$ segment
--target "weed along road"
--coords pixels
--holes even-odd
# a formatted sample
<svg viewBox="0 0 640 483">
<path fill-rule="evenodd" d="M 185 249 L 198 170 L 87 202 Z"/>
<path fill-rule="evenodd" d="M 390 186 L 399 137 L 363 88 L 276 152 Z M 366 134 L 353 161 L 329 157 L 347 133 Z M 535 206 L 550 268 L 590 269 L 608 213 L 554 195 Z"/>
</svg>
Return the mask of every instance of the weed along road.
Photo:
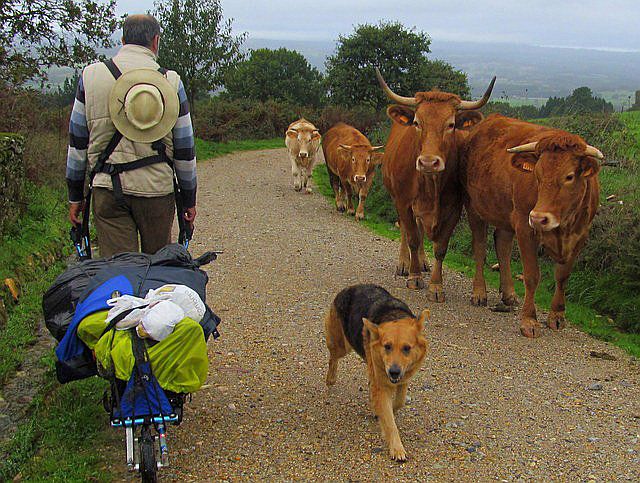
<svg viewBox="0 0 640 483">
<path fill-rule="evenodd" d="M 240 480 L 410 480 L 455 481 L 522 480 L 599 481 L 640 479 L 640 366 L 621 350 L 586 335 L 570 326 L 559 333 L 545 329 L 541 338 L 533 340 L 520 336 L 517 313 L 498 313 L 470 305 L 471 280 L 450 270 L 445 276 L 446 304 L 429 303 L 426 291 L 406 290 L 404 279 L 393 276 L 399 243 L 375 235 L 346 215 L 342 215 L 317 191 L 310 195 L 295 192 L 291 186 L 290 165 L 285 149 L 237 153 L 199 164 L 199 218 L 192 250 L 195 256 L 208 249 L 222 249 L 225 253 L 209 268 L 209 304 L 223 319 L 220 339 L 209 342 L 210 372 L 208 383 L 185 408 L 185 420 L 172 434 L 172 465 L 163 476 L 186 481 Z M 368 403 L 366 367 L 354 353 L 341 360 L 336 385 L 328 391 L 324 383 L 328 359 L 323 326 L 324 314 L 338 291 L 354 283 L 377 283 L 408 303 L 415 314 L 428 307 L 432 317 L 425 330 L 430 347 L 423 368 L 409 384 L 409 402 L 395 418 L 409 459 L 402 464 L 391 461 Z M 489 294 L 489 305 L 499 300 L 495 290 Z"/>
</svg>

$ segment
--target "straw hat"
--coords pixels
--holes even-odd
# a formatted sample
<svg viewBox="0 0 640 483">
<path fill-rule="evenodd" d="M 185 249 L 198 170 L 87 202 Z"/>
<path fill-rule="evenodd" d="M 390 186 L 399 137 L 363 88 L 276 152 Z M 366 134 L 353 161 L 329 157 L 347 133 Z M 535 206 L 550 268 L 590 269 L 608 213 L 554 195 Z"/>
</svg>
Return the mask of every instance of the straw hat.
<svg viewBox="0 0 640 483">
<path fill-rule="evenodd" d="M 117 80 L 110 93 L 109 106 L 110 117 L 116 128 L 127 138 L 136 142 L 150 143 L 163 138 L 172 130 L 178 118 L 179 110 L 179 102 L 176 90 L 160 72 L 150 69 L 135 69 L 122 74 Z"/>
</svg>

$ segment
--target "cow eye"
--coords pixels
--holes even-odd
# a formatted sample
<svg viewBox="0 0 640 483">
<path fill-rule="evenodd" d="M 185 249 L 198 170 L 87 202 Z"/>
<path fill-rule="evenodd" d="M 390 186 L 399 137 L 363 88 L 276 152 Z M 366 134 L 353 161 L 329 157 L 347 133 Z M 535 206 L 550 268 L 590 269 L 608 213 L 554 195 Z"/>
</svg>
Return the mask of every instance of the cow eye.
<svg viewBox="0 0 640 483">
<path fill-rule="evenodd" d="M 411 346 L 407 345 L 404 345 L 402 349 L 402 352 L 406 355 L 408 355 L 411 349 Z"/>
<path fill-rule="evenodd" d="M 455 123 L 449 123 L 447 127 L 447 128 L 451 130 L 455 128 Z"/>
<path fill-rule="evenodd" d="M 572 182 L 574 180 L 575 176 L 575 174 L 573 173 L 571 173 L 567 175 L 565 179 L 566 182 Z"/>
<path fill-rule="evenodd" d="M 388 343 L 384 345 L 384 348 L 386 352 L 390 352 L 392 348 L 392 345 L 389 343 Z"/>
<path fill-rule="evenodd" d="M 356 162 L 355 157 L 352 157 L 352 163 L 355 163 Z"/>
<path fill-rule="evenodd" d="M 370 158 L 367 158 L 366 161 L 368 163 L 370 163 Z"/>
</svg>

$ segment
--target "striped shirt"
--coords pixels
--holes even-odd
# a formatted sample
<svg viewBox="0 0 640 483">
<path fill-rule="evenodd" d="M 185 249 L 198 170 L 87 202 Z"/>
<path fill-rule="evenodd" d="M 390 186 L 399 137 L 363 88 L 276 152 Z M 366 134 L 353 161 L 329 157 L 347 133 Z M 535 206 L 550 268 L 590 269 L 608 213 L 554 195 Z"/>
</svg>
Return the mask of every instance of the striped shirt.
<svg viewBox="0 0 640 483">
<path fill-rule="evenodd" d="M 173 161 L 182 197 L 184 208 L 195 207 L 197 183 L 195 142 L 188 101 L 182 80 L 179 81 L 178 96 L 180 104 L 178 119 L 172 131 L 173 143 Z M 66 177 L 70 202 L 74 203 L 82 201 L 84 197 L 84 186 L 88 160 L 87 153 L 89 138 L 85 108 L 85 93 L 82 75 L 80 77 L 70 119 L 69 130 L 70 137 L 66 169 Z"/>
</svg>

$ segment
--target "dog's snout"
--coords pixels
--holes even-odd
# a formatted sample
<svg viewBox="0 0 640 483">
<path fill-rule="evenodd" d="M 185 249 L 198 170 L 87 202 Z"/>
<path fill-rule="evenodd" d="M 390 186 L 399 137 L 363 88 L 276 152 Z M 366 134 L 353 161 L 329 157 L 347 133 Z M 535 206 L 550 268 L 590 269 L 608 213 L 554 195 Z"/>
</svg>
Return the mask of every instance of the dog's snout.
<svg viewBox="0 0 640 483">
<path fill-rule="evenodd" d="M 390 366 L 387 372 L 390 379 L 394 382 L 396 382 L 400 378 L 402 371 L 400 367 L 396 364 L 392 364 L 394 365 Z"/>
</svg>

